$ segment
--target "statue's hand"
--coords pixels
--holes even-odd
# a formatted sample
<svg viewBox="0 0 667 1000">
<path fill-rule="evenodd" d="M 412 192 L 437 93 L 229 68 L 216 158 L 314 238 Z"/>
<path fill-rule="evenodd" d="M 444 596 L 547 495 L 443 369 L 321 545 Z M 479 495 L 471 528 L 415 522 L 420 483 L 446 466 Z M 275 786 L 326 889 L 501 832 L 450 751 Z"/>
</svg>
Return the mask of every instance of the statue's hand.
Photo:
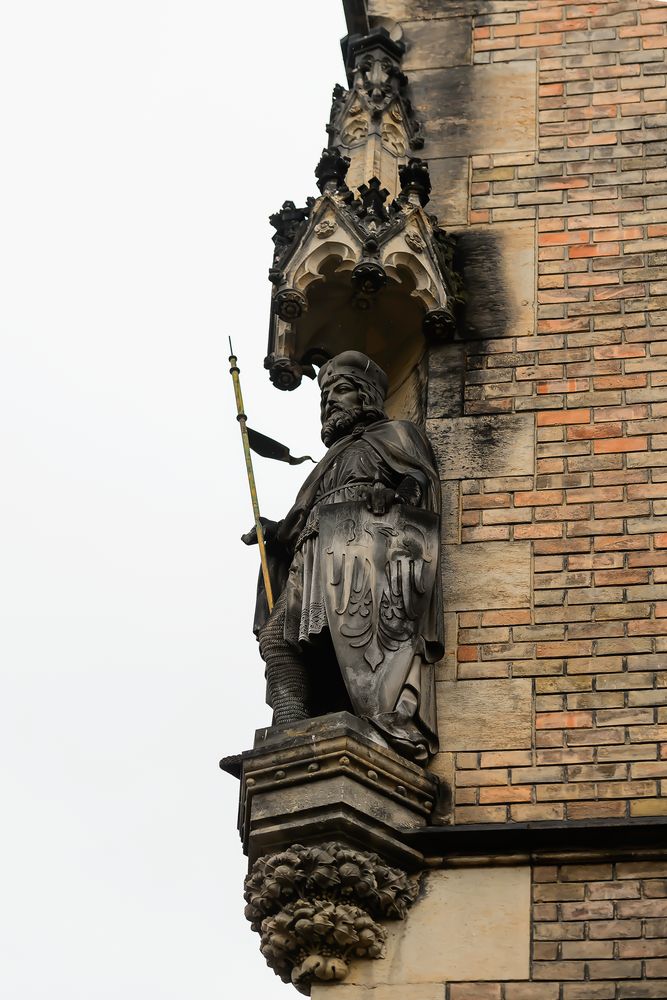
<svg viewBox="0 0 667 1000">
<path fill-rule="evenodd" d="M 385 515 L 395 501 L 395 494 L 394 490 L 384 486 L 379 482 L 376 482 L 367 488 L 364 495 L 364 499 L 369 510 L 376 515 Z"/>
<path fill-rule="evenodd" d="M 265 542 L 268 545 L 276 540 L 276 536 L 280 523 L 264 517 L 260 517 L 260 521 L 262 525 L 262 530 Z M 254 524 L 250 530 L 241 536 L 241 540 L 247 545 L 253 545 L 258 543 L 256 526 Z"/>
<path fill-rule="evenodd" d="M 399 502 L 414 506 L 419 506 L 421 502 L 423 493 L 421 485 L 414 477 L 408 475 L 403 478 L 396 491 L 397 500 Z"/>
</svg>

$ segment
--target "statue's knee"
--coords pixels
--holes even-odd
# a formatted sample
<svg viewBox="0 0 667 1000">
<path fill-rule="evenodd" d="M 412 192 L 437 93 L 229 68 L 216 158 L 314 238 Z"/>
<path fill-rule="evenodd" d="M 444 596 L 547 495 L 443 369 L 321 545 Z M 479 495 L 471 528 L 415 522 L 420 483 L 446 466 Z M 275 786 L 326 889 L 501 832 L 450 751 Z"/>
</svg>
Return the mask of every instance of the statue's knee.
<svg viewBox="0 0 667 1000">
<path fill-rule="evenodd" d="M 259 647 L 260 655 L 265 662 L 276 655 L 286 645 L 286 641 L 284 637 L 284 615 L 272 615 L 258 633 Z"/>
</svg>

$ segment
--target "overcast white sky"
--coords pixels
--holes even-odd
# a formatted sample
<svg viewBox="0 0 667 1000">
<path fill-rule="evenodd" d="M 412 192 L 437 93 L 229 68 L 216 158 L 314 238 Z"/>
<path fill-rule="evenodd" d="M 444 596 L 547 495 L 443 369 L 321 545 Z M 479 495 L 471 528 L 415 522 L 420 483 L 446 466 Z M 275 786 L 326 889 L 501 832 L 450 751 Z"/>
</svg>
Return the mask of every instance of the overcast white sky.
<svg viewBox="0 0 667 1000">
<path fill-rule="evenodd" d="M 331 87 L 344 79 L 338 39 L 345 33 L 341 0 L 258 0 L 250 5 L 213 0 L 0 0 L 0 337 L 0 508 L 0 996 L 16 1000 L 206 1000 L 297 996 L 267 969 L 242 912 L 245 863 L 236 831 L 237 782 L 217 769 L 218 757 L 250 747 L 254 728 L 268 723 L 259 655 L 250 630 L 258 554 L 238 541 L 251 517 L 227 362 L 227 335 L 234 337 L 251 424 L 303 451 L 320 454 L 317 391 L 310 382 L 292 395 L 274 390 L 260 364 L 266 351 L 271 247 L 267 216 L 288 197 L 298 202 L 316 191 L 312 172 L 324 142 Z M 257 459 L 258 492 L 266 515 L 282 516 L 309 467 L 291 468 Z"/>
</svg>

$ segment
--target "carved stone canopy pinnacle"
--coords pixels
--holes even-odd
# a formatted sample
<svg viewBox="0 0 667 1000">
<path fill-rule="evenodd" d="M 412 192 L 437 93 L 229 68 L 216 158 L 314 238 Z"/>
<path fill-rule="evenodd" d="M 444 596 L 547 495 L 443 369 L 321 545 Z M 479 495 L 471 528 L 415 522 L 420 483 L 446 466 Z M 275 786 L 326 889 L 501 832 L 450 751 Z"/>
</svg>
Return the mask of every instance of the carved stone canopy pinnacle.
<svg viewBox="0 0 667 1000">
<path fill-rule="evenodd" d="M 318 164 L 319 181 L 324 193 L 302 210 L 289 203 L 271 219 L 276 228 L 274 260 L 270 275 L 274 288 L 267 364 L 273 382 L 280 388 L 294 389 L 304 375 L 313 375 L 311 366 L 346 349 L 360 350 L 374 358 L 389 374 L 390 391 L 404 372 L 414 366 L 424 350 L 425 338 L 451 338 L 455 327 L 455 277 L 453 273 L 451 241 L 424 210 L 431 188 L 426 162 L 412 157 L 401 169 L 401 191 L 394 199 L 375 175 L 353 192 L 347 187 L 346 158 L 330 149 Z"/>
<path fill-rule="evenodd" d="M 348 183 L 351 187 L 357 187 L 375 174 L 394 197 L 399 193 L 398 168 L 410 153 L 421 148 L 423 144 L 421 129 L 407 94 L 408 79 L 400 68 L 405 46 L 402 41 L 393 39 L 384 27 L 377 27 L 365 36 L 353 35 L 347 39 L 346 45 L 350 82 L 349 90 L 339 87 L 334 88 L 330 119 L 327 129 L 332 147 L 338 147 L 350 160 Z"/>
<path fill-rule="evenodd" d="M 351 35 L 345 42 L 349 87 L 334 87 L 327 148 L 323 151 L 315 171 L 320 198 L 308 200 L 303 209 L 288 200 L 270 220 L 275 229 L 273 263 L 269 273 L 273 288 L 268 350 L 265 363 L 273 383 L 281 389 L 294 390 L 304 376 L 314 377 L 313 365 L 350 348 L 367 353 L 388 372 L 390 387 L 387 409 L 392 410 L 392 394 L 418 364 L 428 340 L 454 338 L 459 281 L 454 268 L 453 241 L 424 210 L 432 191 L 427 163 L 413 155 L 424 143 L 408 94 L 408 79 L 400 67 L 405 48 L 398 29 L 375 28 L 365 35 Z"/>
</svg>

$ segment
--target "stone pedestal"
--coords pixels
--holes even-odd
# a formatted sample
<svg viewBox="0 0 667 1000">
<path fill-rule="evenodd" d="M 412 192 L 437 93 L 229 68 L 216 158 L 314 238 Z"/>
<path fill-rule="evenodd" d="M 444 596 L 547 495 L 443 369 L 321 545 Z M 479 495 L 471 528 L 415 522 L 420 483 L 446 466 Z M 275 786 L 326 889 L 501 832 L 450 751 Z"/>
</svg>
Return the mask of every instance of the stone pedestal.
<svg viewBox="0 0 667 1000">
<path fill-rule="evenodd" d="M 334 840 L 367 850 L 377 851 L 384 859 L 405 868 L 418 867 L 422 855 L 402 840 L 402 833 L 426 826 L 437 802 L 439 787 L 437 778 L 390 750 L 372 726 L 344 711 L 291 725 L 257 730 L 254 749 L 241 755 L 239 831 L 251 865 L 260 855 L 281 850 L 296 842 L 303 844 Z"/>
<path fill-rule="evenodd" d="M 256 731 L 255 748 L 220 764 L 240 778 L 239 830 L 251 866 L 245 884 L 246 916 L 260 936 L 262 953 L 277 975 L 303 993 L 310 993 L 311 983 L 344 980 L 354 960 L 383 958 L 387 937 L 384 921 L 402 920 L 418 895 L 418 880 L 408 873 L 419 869 L 424 856 L 408 842 L 408 834 L 426 826 L 439 804 L 441 786 L 438 778 L 394 753 L 371 725 L 345 712 Z"/>
</svg>

